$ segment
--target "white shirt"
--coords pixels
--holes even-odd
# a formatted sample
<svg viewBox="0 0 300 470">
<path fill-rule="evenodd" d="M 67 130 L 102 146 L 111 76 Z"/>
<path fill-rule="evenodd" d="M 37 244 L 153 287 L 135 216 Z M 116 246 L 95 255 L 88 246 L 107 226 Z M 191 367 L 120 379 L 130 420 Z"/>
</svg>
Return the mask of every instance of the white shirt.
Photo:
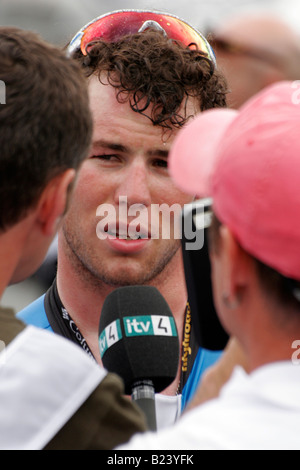
<svg viewBox="0 0 300 470">
<path fill-rule="evenodd" d="M 185 450 L 220 450 L 224 449 L 233 450 L 300 450 L 300 366 L 294 364 L 290 361 L 284 361 L 263 366 L 248 375 L 239 367 L 236 368 L 231 379 L 223 389 L 219 399 L 212 400 L 182 416 L 174 426 L 156 433 L 148 433 L 133 437 L 129 443 L 118 448 L 124 450 L 130 449 L 143 450 Z"/>
<path fill-rule="evenodd" d="M 47 444 L 85 401 L 107 374 L 105 370 L 93 362 L 78 346 L 59 336 L 41 329 L 29 326 L 14 339 L 0 354 L 0 450 L 40 450 Z"/>
<path fill-rule="evenodd" d="M 156 419 L 156 425 L 157 423 L 156 429 L 159 430 L 166 428 L 174 424 L 179 418 L 181 414 L 181 403 L 182 395 L 170 396 L 160 394 L 156 394 L 155 397 Z"/>
</svg>

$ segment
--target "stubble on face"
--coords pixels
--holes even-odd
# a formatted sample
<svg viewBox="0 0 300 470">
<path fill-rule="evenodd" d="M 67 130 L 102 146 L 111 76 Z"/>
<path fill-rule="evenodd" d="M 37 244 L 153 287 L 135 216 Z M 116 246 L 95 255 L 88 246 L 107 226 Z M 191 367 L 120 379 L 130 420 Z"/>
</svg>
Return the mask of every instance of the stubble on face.
<svg viewBox="0 0 300 470">
<path fill-rule="evenodd" d="M 76 274 L 83 283 L 91 288 L 100 289 L 104 285 L 112 287 L 119 287 L 133 285 L 143 285 L 153 283 L 166 269 L 180 248 L 180 240 L 164 240 L 157 251 L 155 256 L 149 257 L 142 261 L 131 259 L 128 263 L 128 255 L 118 256 L 118 260 L 107 259 L 96 259 L 94 251 L 80 239 L 80 234 L 74 230 L 74 224 L 66 218 L 62 228 L 62 241 L 65 255 Z"/>
</svg>

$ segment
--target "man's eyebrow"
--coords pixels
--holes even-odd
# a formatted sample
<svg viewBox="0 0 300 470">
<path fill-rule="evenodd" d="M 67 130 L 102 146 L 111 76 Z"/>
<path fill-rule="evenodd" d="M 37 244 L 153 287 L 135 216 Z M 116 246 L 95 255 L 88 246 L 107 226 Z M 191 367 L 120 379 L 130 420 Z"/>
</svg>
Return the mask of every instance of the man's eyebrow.
<svg viewBox="0 0 300 470">
<path fill-rule="evenodd" d="M 163 149 L 154 149 L 150 150 L 146 153 L 150 156 L 153 156 L 165 158 L 168 158 L 169 152 L 169 150 Z"/>
<path fill-rule="evenodd" d="M 101 139 L 94 142 L 93 143 L 93 147 L 101 147 L 112 150 L 128 153 L 130 152 L 130 148 L 127 147 L 121 144 L 119 144 Z M 155 148 L 147 151 L 148 156 L 154 156 L 163 158 L 167 158 L 169 154 L 169 150 L 165 149 Z"/>
<path fill-rule="evenodd" d="M 127 147 L 121 144 L 118 144 L 100 139 L 92 143 L 93 147 L 103 147 L 109 149 L 118 151 L 123 152 L 128 152 L 129 150 Z"/>
</svg>

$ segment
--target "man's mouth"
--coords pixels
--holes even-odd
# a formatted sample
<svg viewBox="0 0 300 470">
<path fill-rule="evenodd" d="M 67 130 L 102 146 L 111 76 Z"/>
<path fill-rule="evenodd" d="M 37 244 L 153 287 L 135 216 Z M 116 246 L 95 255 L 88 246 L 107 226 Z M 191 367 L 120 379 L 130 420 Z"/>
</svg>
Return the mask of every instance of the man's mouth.
<svg viewBox="0 0 300 470">
<path fill-rule="evenodd" d="M 115 252 L 124 255 L 135 255 L 146 249 L 149 244 L 151 237 L 148 233 L 148 229 L 141 229 L 137 227 L 133 229 L 133 227 L 129 225 L 119 226 L 114 226 L 106 224 L 102 229 L 102 234 L 101 239 L 106 241 L 109 247 Z"/>
<path fill-rule="evenodd" d="M 109 236 L 107 237 L 123 240 L 139 240 L 148 239 L 149 237 L 148 231 L 137 226 L 135 230 L 133 230 L 131 226 L 131 228 L 127 227 L 111 228 L 107 225 L 104 229 L 104 233 L 105 233 Z"/>
</svg>

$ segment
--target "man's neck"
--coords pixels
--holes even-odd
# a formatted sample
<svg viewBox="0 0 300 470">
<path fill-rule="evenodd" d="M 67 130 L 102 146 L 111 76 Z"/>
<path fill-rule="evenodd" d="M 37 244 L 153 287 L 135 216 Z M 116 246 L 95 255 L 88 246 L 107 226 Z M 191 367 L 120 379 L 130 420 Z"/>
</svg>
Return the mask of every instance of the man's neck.
<svg viewBox="0 0 300 470">
<path fill-rule="evenodd" d="M 10 283 L 19 264 L 22 254 L 26 238 L 26 222 L 17 224 L 5 232 L 1 233 L 0 238 L 0 257 L 1 261 L 0 266 L 0 300 L 6 288 Z"/>
<path fill-rule="evenodd" d="M 238 323 L 239 327 L 234 332 L 243 348 L 247 362 L 247 371 L 251 372 L 258 368 L 267 364 L 284 361 L 292 361 L 292 355 L 294 351 L 292 347 L 293 341 L 300 338 L 300 326 L 298 316 L 298 312 L 293 311 L 287 306 L 281 305 L 275 297 L 271 298 L 265 294 L 262 288 L 258 287 L 259 279 L 252 290 L 248 287 L 247 293 L 244 292 L 244 296 L 243 300 L 235 314 L 239 321 Z"/>
</svg>

